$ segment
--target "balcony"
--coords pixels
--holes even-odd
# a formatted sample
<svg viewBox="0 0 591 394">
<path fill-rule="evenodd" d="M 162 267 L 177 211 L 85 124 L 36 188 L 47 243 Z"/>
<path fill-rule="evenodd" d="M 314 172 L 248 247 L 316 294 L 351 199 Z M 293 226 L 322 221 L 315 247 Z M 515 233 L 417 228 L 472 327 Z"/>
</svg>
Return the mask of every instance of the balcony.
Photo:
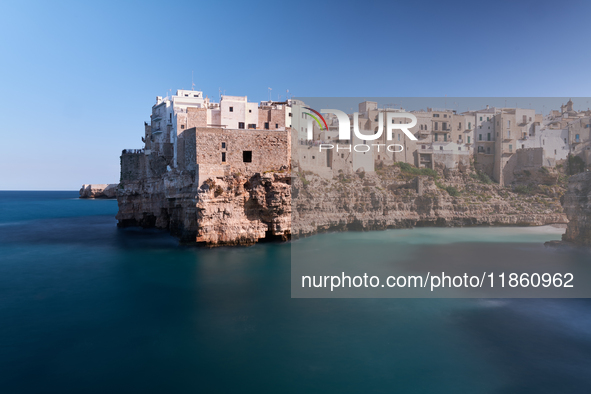
<svg viewBox="0 0 591 394">
<path fill-rule="evenodd" d="M 160 115 L 156 115 L 158 114 L 154 115 L 153 113 L 152 117 L 152 121 L 157 121 L 162 119 L 162 116 Z"/>
<path fill-rule="evenodd" d="M 152 134 L 159 134 L 163 132 L 163 130 L 159 128 L 160 129 L 152 130 Z"/>
</svg>

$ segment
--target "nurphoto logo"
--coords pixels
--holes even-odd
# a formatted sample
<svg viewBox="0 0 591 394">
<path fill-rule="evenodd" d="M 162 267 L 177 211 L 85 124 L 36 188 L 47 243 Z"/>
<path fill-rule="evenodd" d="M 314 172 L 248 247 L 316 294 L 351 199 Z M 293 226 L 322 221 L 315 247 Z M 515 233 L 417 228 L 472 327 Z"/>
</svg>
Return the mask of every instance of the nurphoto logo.
<svg viewBox="0 0 591 394">
<path fill-rule="evenodd" d="M 368 152 L 372 147 L 376 148 L 379 153 L 382 148 L 390 152 L 400 152 L 404 150 L 404 146 L 400 144 L 395 144 L 379 143 L 379 141 L 393 141 L 393 131 L 400 130 L 410 139 L 416 141 L 417 139 L 409 129 L 417 125 L 417 119 L 415 115 L 405 112 L 400 112 L 380 111 L 378 118 L 378 125 L 373 134 L 362 134 L 359 128 L 359 112 L 353 113 L 353 124 L 351 128 L 351 119 L 345 112 L 335 109 L 321 109 L 320 112 L 308 107 L 303 107 L 313 113 L 305 112 L 308 115 L 307 140 L 313 140 L 313 119 L 318 125 L 321 130 L 329 130 L 326 120 L 321 113 L 331 113 L 336 117 L 338 125 L 338 139 L 341 141 L 351 141 L 351 129 L 353 129 L 355 139 L 363 143 L 344 145 L 324 143 L 319 144 L 319 151 L 335 149 L 338 151 L 343 150 L 359 152 Z M 405 120 L 410 119 L 409 123 L 402 123 L 403 118 Z M 384 137 L 384 119 L 386 123 L 386 131 Z M 368 141 L 377 141 L 369 145 Z M 398 124 L 395 120 L 399 120 Z"/>
</svg>

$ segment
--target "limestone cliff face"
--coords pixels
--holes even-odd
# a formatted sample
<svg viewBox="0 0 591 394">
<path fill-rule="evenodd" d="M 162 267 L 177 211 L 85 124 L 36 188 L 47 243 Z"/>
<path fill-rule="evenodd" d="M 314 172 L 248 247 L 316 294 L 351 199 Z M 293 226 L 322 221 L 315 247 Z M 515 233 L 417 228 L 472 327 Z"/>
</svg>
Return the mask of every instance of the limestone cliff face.
<svg viewBox="0 0 591 394">
<path fill-rule="evenodd" d="M 233 245 L 249 245 L 265 240 L 289 240 L 292 236 L 299 237 L 327 231 L 376 230 L 422 226 L 531 225 L 568 223 L 558 199 L 564 189 L 557 185 L 541 185 L 534 189 L 521 189 L 521 193 L 514 192 L 511 188 L 483 182 L 475 178 L 475 174 L 445 171 L 438 174 L 424 175 L 405 172 L 394 165 L 372 175 L 360 174 L 344 175 L 328 180 L 311 173 L 268 172 L 245 176 L 240 174 L 212 177 L 197 185 L 191 173 L 171 171 L 159 177 L 122 182 L 117 193 L 119 208 L 117 218 L 121 227 L 133 226 L 152 227 L 168 230 L 186 243 L 195 243 L 210 246 Z"/>
<path fill-rule="evenodd" d="M 170 172 L 162 177 L 124 183 L 118 193 L 119 210 L 117 217 L 120 227 L 137 226 L 166 229 L 186 243 L 195 243 L 211 246 L 234 245 L 250 245 L 265 239 L 289 240 L 291 224 L 291 199 L 290 178 L 287 173 L 273 172 L 249 176 L 233 175 L 208 179 L 198 187 L 189 173 Z"/>
<path fill-rule="evenodd" d="M 84 184 L 79 192 L 79 198 L 115 198 L 117 191 L 117 184 Z"/>
<path fill-rule="evenodd" d="M 476 181 L 465 174 L 447 174 L 444 180 L 436 180 L 431 176 L 408 177 L 394 171 L 394 175 L 344 177 L 329 182 L 310 174 L 294 178 L 293 195 L 292 234 L 296 237 L 327 231 L 366 230 L 376 230 L 422 226 L 467 226 L 490 225 L 506 226 L 517 225 L 522 226 L 566 223 L 567 219 L 558 201 L 559 187 L 545 189 L 546 194 L 526 195 L 515 193 L 510 189 L 493 184 L 486 184 Z"/>
<path fill-rule="evenodd" d="M 563 236 L 563 241 L 567 241 L 580 245 L 591 245 L 591 172 L 585 172 L 569 177 L 568 188 L 563 198 L 563 204 L 564 210 L 568 217 L 569 221 L 566 232 Z"/>
</svg>

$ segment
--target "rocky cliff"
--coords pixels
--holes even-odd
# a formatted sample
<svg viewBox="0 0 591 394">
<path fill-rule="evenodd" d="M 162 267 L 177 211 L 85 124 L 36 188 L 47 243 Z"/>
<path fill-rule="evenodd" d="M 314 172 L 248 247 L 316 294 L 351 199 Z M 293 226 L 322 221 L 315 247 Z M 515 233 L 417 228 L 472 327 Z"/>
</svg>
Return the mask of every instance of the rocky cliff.
<svg viewBox="0 0 591 394">
<path fill-rule="evenodd" d="M 563 204 L 564 210 L 569 220 L 566 233 L 563 236 L 563 241 L 570 242 L 579 245 L 591 245 L 591 172 L 584 172 L 570 177 L 569 180 L 567 190 L 563 198 Z"/>
<path fill-rule="evenodd" d="M 84 184 L 79 192 L 79 198 L 116 198 L 117 188 L 118 184 Z"/>
<path fill-rule="evenodd" d="M 197 186 L 191 173 L 171 171 L 160 177 L 120 183 L 117 194 L 119 209 L 117 217 L 120 227 L 137 226 L 166 229 L 186 243 L 196 243 L 209 246 L 232 245 L 248 245 L 265 240 L 288 240 L 293 236 L 304 236 L 326 231 L 375 230 L 421 226 L 540 225 L 568 222 L 559 201 L 564 189 L 558 185 L 544 185 L 516 187 L 502 187 L 472 172 L 421 170 L 393 165 L 380 167 L 373 175 L 361 173 L 338 177 L 328 180 L 311 173 L 297 172 L 292 176 L 286 171 L 259 173 L 249 176 L 237 174 L 207 179 Z"/>
<path fill-rule="evenodd" d="M 438 174 L 430 170 L 411 168 L 402 169 L 396 166 L 378 168 L 375 175 L 360 174 L 344 176 L 328 181 L 309 173 L 299 173 L 293 182 L 292 234 L 296 237 L 326 231 L 375 230 L 421 226 L 476 226 L 480 225 L 519 226 L 554 224 L 565 224 L 567 220 L 559 201 L 561 187 L 557 185 L 551 186 L 542 185 L 535 188 L 505 188 L 489 181 L 481 181 L 476 173 L 446 171 Z"/>
<path fill-rule="evenodd" d="M 186 243 L 196 243 L 210 246 L 233 245 L 249 245 L 264 240 L 286 240 L 290 239 L 291 219 L 291 201 L 290 178 L 287 172 L 272 172 L 247 176 L 238 174 L 208 179 L 198 187 L 189 173 L 180 174 L 172 172 L 158 178 L 123 183 L 118 192 L 119 211 L 117 217 L 120 227 L 137 226 L 166 229 Z"/>
</svg>

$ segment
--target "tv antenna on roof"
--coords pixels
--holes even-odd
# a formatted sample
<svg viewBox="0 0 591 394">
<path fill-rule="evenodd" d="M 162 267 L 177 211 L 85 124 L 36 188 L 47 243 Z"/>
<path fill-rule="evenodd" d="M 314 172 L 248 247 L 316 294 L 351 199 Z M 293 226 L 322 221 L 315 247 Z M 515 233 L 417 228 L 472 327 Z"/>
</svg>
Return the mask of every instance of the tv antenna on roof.
<svg viewBox="0 0 591 394">
<path fill-rule="evenodd" d="M 272 99 L 271 96 L 272 88 L 270 87 L 268 87 L 269 93 L 269 100 L 271 103 Z"/>
<path fill-rule="evenodd" d="M 192 87 L 192 91 L 194 91 L 195 83 L 194 85 L 194 80 L 193 75 L 194 77 L 193 73 L 194 73 L 192 70 L 192 85 L 191 85 Z"/>
</svg>

